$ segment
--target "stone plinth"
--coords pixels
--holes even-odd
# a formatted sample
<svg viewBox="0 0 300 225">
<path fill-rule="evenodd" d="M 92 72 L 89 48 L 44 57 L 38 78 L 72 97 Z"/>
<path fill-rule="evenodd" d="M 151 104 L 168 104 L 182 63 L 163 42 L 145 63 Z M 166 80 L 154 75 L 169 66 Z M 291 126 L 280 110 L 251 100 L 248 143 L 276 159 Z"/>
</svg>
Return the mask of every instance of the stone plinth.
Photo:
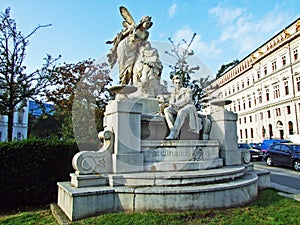
<svg viewBox="0 0 300 225">
<path fill-rule="evenodd" d="M 258 183 L 258 176 L 254 173 L 245 174 L 245 167 L 241 166 L 231 166 L 217 169 L 197 171 L 191 172 L 179 171 L 175 174 L 164 172 L 153 173 L 148 172 L 117 175 L 109 175 L 109 179 L 113 179 L 120 184 L 121 181 L 126 182 L 128 186 L 94 186 L 78 188 L 71 185 L 70 182 L 58 182 L 58 205 L 71 221 L 77 220 L 95 215 L 111 212 L 140 212 L 149 210 L 153 210 L 162 212 L 175 211 L 208 209 L 241 206 L 252 201 L 256 198 L 259 186 Z"/>
<path fill-rule="evenodd" d="M 238 148 L 237 143 L 237 114 L 229 111 L 224 110 L 220 110 L 212 113 L 211 117 L 212 123 L 210 135 L 210 140 L 219 140 L 221 145 L 220 148 L 220 155 L 223 159 L 225 165 L 237 165 L 241 164 L 241 152 Z"/>
<path fill-rule="evenodd" d="M 142 141 L 142 151 L 144 155 L 144 171 L 162 171 L 197 170 L 202 169 L 215 168 L 223 166 L 223 161 L 219 155 L 219 142 L 215 140 L 183 140 L 161 141 L 150 140 L 146 141 Z"/>
<path fill-rule="evenodd" d="M 114 100 L 107 105 L 105 115 L 104 126 L 110 129 L 114 132 L 115 137 L 114 148 L 114 152 L 112 155 L 112 169 L 114 173 L 134 172 L 143 171 L 143 155 L 141 152 L 140 133 L 141 135 L 141 120 L 142 104 L 132 100 L 127 99 L 119 101 Z"/>
</svg>

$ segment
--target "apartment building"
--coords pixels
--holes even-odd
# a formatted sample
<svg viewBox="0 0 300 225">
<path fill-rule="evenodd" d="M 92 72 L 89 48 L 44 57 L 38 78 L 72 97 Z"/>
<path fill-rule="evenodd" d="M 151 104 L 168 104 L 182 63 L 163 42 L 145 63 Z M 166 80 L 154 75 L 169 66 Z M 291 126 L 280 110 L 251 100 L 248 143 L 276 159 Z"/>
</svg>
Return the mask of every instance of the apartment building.
<svg viewBox="0 0 300 225">
<path fill-rule="evenodd" d="M 24 108 L 14 113 L 13 135 L 13 139 L 16 140 L 20 140 L 25 139 L 27 138 L 28 126 L 28 114 L 29 112 L 28 107 L 24 107 Z M 6 115 L 0 115 L 0 141 L 6 141 L 7 139 L 7 126 L 8 126 L 7 122 L 8 120 Z"/>
<path fill-rule="evenodd" d="M 274 138 L 283 139 L 287 139 L 292 136 L 299 135 L 300 123 L 300 22 L 300 17 L 298 19 L 285 28 L 243 59 L 239 64 L 234 67 L 229 69 L 224 75 L 212 83 L 212 86 L 216 88 L 210 94 L 212 98 L 221 99 L 228 99 L 233 102 L 225 107 L 225 108 L 238 114 L 237 128 L 238 142 L 260 142 L 264 139 Z"/>
</svg>

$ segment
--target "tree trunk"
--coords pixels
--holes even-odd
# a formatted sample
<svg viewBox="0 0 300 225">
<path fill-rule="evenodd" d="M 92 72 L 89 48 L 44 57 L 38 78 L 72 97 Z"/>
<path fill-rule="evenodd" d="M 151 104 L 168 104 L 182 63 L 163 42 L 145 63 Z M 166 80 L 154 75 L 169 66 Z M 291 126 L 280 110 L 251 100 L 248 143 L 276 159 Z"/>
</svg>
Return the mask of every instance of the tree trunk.
<svg viewBox="0 0 300 225">
<path fill-rule="evenodd" d="M 14 114 L 14 110 L 10 109 L 8 115 L 8 121 L 7 136 L 8 142 L 11 142 L 13 138 L 13 130 Z"/>
</svg>

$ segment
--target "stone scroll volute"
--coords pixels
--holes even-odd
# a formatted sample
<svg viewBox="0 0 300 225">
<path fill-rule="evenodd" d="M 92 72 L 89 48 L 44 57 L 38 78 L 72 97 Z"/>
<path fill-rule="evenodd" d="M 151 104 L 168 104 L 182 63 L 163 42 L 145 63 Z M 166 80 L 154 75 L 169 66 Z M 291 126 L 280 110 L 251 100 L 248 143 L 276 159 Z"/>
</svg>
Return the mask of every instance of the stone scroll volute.
<svg viewBox="0 0 300 225">
<path fill-rule="evenodd" d="M 102 147 L 99 151 L 82 151 L 77 153 L 73 158 L 72 163 L 73 167 L 76 171 L 76 174 L 80 175 L 95 174 L 104 174 L 111 173 L 112 169 L 112 158 L 114 139 L 114 135 L 112 131 L 110 130 L 104 130 L 98 134 L 99 139 L 103 139 L 104 143 Z"/>
</svg>

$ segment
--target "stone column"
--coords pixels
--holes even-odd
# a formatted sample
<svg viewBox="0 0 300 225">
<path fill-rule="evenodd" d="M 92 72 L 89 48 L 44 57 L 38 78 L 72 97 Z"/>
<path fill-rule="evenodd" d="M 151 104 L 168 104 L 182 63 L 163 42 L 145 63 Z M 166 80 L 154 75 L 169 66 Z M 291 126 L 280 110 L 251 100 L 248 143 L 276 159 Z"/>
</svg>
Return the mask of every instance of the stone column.
<svg viewBox="0 0 300 225">
<path fill-rule="evenodd" d="M 128 99 L 118 100 L 120 101 L 115 100 L 109 103 L 106 107 L 104 125 L 108 128 L 112 129 L 115 137 L 114 146 L 114 151 L 112 155 L 112 167 L 113 173 L 119 173 L 138 172 L 143 171 L 143 155 L 141 152 L 141 120 L 142 104 Z"/>
<path fill-rule="evenodd" d="M 224 165 L 237 165 L 241 164 L 241 152 L 237 146 L 237 114 L 223 109 L 212 113 L 212 123 L 210 135 L 210 140 L 219 140 L 221 145 L 220 150 L 220 156 L 224 161 Z"/>
</svg>

